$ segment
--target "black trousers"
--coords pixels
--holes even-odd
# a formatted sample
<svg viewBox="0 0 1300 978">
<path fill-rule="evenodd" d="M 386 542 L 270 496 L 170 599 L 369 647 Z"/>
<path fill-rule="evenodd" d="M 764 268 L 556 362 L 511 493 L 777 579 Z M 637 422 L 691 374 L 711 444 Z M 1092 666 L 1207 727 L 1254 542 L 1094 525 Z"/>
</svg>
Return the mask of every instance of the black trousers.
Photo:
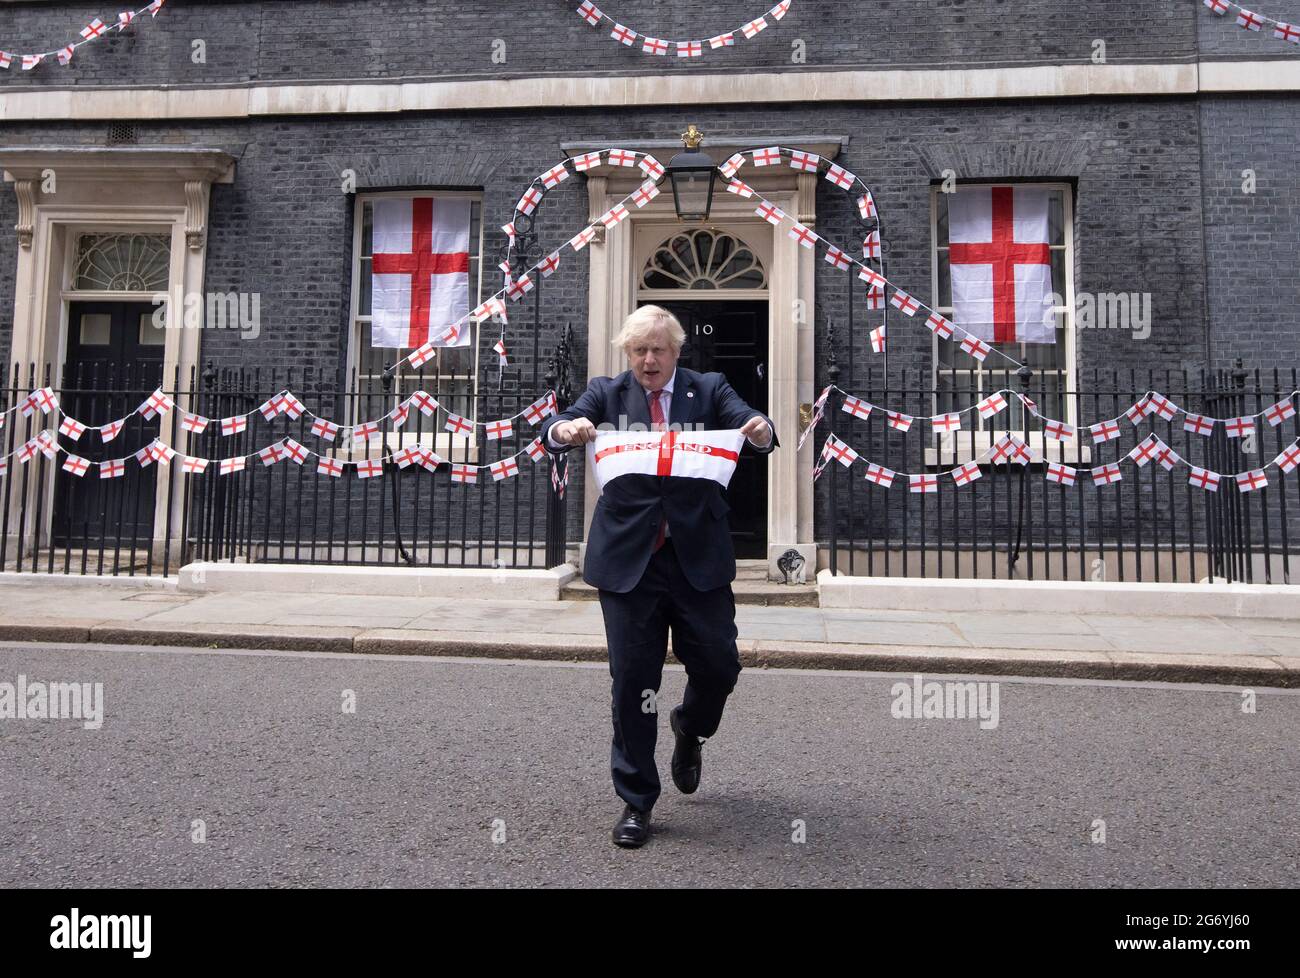
<svg viewBox="0 0 1300 978">
<path fill-rule="evenodd" d="M 735 686 L 741 667 L 736 644 L 735 601 L 730 585 L 706 591 L 697 590 L 685 579 L 670 537 L 652 559 L 638 584 L 628 593 L 599 591 L 610 658 L 613 734 L 611 765 L 615 791 L 625 802 L 646 811 L 652 808 L 662 790 L 655 761 L 658 712 L 658 699 L 670 628 L 674 653 L 687 670 L 688 682 L 678 719 L 685 734 L 711 737 L 719 727 L 726 699 Z"/>
</svg>

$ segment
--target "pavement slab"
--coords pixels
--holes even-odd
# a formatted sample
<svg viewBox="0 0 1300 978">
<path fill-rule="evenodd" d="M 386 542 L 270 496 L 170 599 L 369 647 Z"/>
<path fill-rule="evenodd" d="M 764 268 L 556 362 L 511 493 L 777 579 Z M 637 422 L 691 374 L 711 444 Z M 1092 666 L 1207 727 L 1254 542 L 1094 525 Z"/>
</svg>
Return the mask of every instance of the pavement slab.
<svg viewBox="0 0 1300 978">
<path fill-rule="evenodd" d="M 92 583 L 53 577 L 0 582 L 0 640 L 97 643 L 130 645 L 417 654 L 566 661 L 605 661 L 604 625 L 598 602 L 361 595 L 338 596 L 280 591 L 266 596 L 244 592 L 182 593 L 155 582 Z M 1189 682 L 1237 682 L 1286 687 L 1300 686 L 1300 622 L 1272 619 L 1222 619 L 1206 616 L 1077 615 L 1035 611 L 912 611 L 740 605 L 737 609 L 738 643 L 746 665 L 844 670 L 987 672 L 1050 677 L 1129 678 Z"/>
</svg>

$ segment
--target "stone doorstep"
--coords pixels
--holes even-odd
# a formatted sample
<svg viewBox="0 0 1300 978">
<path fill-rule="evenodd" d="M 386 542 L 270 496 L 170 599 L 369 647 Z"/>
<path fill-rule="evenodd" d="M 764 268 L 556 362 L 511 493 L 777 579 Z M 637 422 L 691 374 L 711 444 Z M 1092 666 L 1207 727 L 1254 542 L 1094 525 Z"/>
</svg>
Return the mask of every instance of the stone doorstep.
<svg viewBox="0 0 1300 978">
<path fill-rule="evenodd" d="M 901 578 L 835 576 L 824 568 L 817 576 L 821 608 L 943 612 L 979 611 L 1117 615 L 1146 617 L 1249 618 L 1300 620 L 1300 585 L 1138 583 Z"/>
<path fill-rule="evenodd" d="M 282 593 L 360 595 L 556 601 L 562 587 L 577 574 L 568 563 L 549 569 L 407 567 L 370 567 L 319 565 L 195 563 L 179 569 L 177 589 L 184 593 Z"/>
<path fill-rule="evenodd" d="M 743 580 L 738 578 L 731 584 L 737 605 L 818 607 L 818 593 L 816 585 L 786 585 L 757 580 Z M 598 601 L 598 590 L 577 578 L 565 584 L 560 590 L 560 599 L 575 601 Z"/>
<path fill-rule="evenodd" d="M 53 574 L 4 571 L 0 573 L 0 589 L 16 588 L 35 588 L 55 586 L 62 588 L 119 588 L 152 589 L 175 592 L 177 586 L 176 571 L 166 577 L 140 574 L 133 576 L 123 573 L 118 575 L 64 574 L 57 572 Z"/>
<path fill-rule="evenodd" d="M 737 642 L 742 664 L 748 668 L 795 668 L 816 670 L 1142 681 L 1300 689 L 1300 661 L 1281 657 L 1229 655 L 1192 655 L 1046 650 L 960 649 L 893 646 L 857 646 L 833 643 L 746 639 Z M 606 644 L 600 636 L 568 635 L 550 640 L 538 634 L 503 633 L 487 637 L 477 633 L 409 629 L 242 625 L 191 626 L 72 622 L 34 625 L 0 623 L 0 640 L 73 644 L 146 645 L 222 650 L 256 650 L 513 659 L 565 662 L 606 662 Z"/>
</svg>

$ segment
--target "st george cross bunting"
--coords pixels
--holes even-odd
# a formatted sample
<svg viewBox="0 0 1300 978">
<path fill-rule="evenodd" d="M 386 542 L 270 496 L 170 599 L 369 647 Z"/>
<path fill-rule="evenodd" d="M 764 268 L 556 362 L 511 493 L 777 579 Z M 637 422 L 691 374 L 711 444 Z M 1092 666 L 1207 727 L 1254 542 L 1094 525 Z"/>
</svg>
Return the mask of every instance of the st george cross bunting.
<svg viewBox="0 0 1300 978">
<path fill-rule="evenodd" d="M 460 329 L 450 344 L 441 339 L 447 327 L 467 317 L 469 310 L 469 273 L 470 201 L 466 198 L 414 197 L 377 199 L 373 211 L 373 255 L 372 346 L 386 348 L 415 348 L 433 340 L 434 345 L 469 345 L 474 331 Z"/>
<path fill-rule="evenodd" d="M 587 455 L 601 490 L 616 478 L 630 474 L 705 479 L 713 480 L 725 488 L 732 477 L 745 437 L 739 430 L 668 432 L 600 432 L 587 447 Z"/>
</svg>

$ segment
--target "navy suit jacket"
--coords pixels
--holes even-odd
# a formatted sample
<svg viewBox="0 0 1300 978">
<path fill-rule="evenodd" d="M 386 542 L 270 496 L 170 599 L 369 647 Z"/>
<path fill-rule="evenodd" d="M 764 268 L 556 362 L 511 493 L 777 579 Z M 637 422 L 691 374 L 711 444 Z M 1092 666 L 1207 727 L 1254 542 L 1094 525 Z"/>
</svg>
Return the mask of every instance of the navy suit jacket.
<svg viewBox="0 0 1300 978">
<path fill-rule="evenodd" d="M 686 578 L 697 591 L 721 587 L 735 579 L 736 566 L 727 513 L 729 509 L 718 483 L 705 479 L 633 474 L 621 476 L 607 484 L 595 508 L 584 561 L 584 581 L 599 589 L 622 593 L 630 592 L 640 580 L 650 560 L 660 521 L 667 518 L 671 538 Z M 699 373 L 679 366 L 675 375 L 668 425 L 699 426 L 706 430 L 738 429 L 754 416 L 765 418 L 774 435 L 766 449 L 758 449 L 746 441 L 746 450 L 769 454 L 778 444 L 770 418 L 746 404 L 721 373 Z M 544 422 L 541 432 L 543 444 L 555 455 L 573 448 L 551 449 L 548 438 L 551 425 L 584 417 L 596 425 L 622 430 L 634 422 L 649 428 L 650 416 L 646 393 L 629 370 L 614 378 L 596 377 L 573 406 Z"/>
</svg>

